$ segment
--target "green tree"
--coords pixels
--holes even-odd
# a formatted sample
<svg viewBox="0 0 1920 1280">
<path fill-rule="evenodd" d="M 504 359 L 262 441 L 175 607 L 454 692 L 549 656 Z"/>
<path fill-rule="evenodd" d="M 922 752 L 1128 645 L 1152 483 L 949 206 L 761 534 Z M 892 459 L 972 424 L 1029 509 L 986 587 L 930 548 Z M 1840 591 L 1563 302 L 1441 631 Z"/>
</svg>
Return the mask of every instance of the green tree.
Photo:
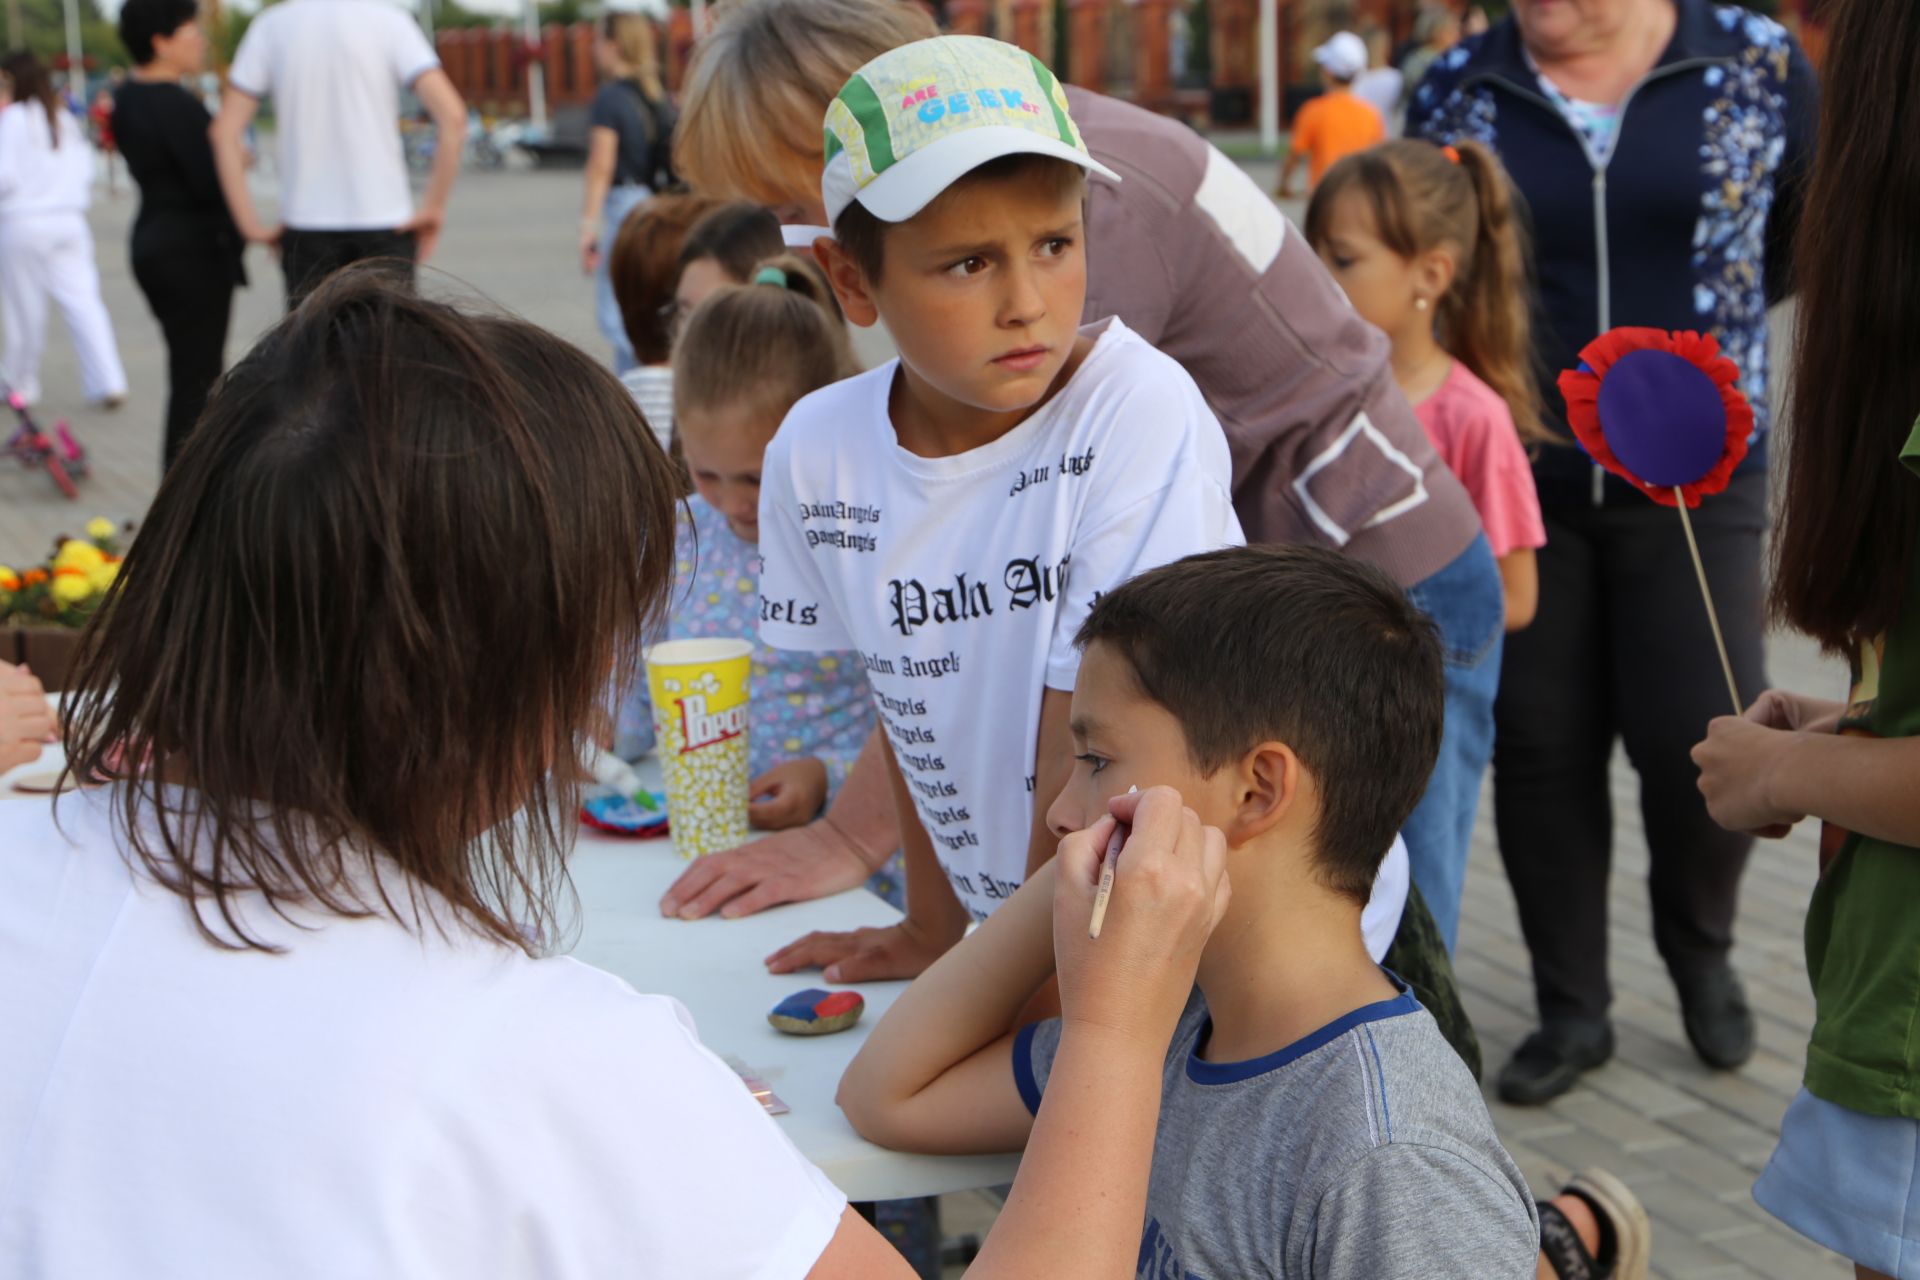
<svg viewBox="0 0 1920 1280">
<path fill-rule="evenodd" d="M 67 53 L 64 0 L 18 0 L 25 46 L 50 63 L 64 59 Z M 104 17 L 95 0 L 80 0 L 82 51 L 97 73 L 111 66 L 126 66 L 128 59 L 118 40 L 115 25 Z"/>
<path fill-rule="evenodd" d="M 455 0 L 433 0 L 433 21 L 436 30 L 492 27 L 502 20 L 496 15 L 478 12 L 466 8 Z"/>
</svg>

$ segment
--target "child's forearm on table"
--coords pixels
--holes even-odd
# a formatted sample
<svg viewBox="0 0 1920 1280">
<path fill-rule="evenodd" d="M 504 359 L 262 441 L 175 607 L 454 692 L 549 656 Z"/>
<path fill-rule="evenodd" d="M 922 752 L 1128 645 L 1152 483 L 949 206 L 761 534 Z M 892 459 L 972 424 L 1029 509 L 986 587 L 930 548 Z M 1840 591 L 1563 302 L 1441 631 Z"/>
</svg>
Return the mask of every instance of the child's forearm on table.
<svg viewBox="0 0 1920 1280">
<path fill-rule="evenodd" d="M 904 992 L 878 1024 L 844 1076 L 842 1099 L 857 1098 L 869 1107 L 885 1107 L 914 1097 L 949 1069 L 1007 1033 L 1027 999 L 1053 973 L 1052 918 L 1052 878 L 1050 870 L 1031 879 L 970 937 L 944 954 Z"/>
</svg>

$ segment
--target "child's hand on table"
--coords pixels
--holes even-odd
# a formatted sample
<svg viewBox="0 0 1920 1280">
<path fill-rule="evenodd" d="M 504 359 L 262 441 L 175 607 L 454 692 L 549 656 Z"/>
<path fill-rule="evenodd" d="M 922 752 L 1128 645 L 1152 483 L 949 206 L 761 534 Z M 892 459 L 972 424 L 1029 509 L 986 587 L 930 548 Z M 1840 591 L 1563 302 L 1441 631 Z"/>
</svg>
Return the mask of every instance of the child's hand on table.
<svg viewBox="0 0 1920 1280">
<path fill-rule="evenodd" d="M 749 815 L 750 824 L 759 830 L 776 831 L 803 825 L 813 820 L 825 805 L 829 788 L 826 764 L 815 756 L 782 762 L 749 782 Z"/>
<path fill-rule="evenodd" d="M 829 819 L 801 825 L 736 848 L 696 859 L 661 899 L 661 914 L 692 921 L 716 913 L 729 919 L 747 916 L 783 903 L 808 901 L 861 886 L 874 871 L 855 844 Z"/>
<path fill-rule="evenodd" d="M 898 924 L 882 928 L 865 928 L 847 932 L 813 932 L 768 957 L 765 963 L 770 972 L 780 974 L 820 967 L 829 983 L 850 983 L 917 977 L 958 941 L 958 935 L 941 938 L 909 917 Z"/>
<path fill-rule="evenodd" d="M 43 745 L 50 740 L 55 728 L 55 716 L 45 699 L 45 691 L 40 681 L 24 668 L 0 661 L 0 771 L 32 763 L 40 756 Z"/>
<path fill-rule="evenodd" d="M 1204 825 L 1174 790 L 1158 786 L 1142 793 L 1117 796 L 1108 803 L 1113 816 L 1062 840 L 1055 865 L 1054 943 L 1063 1021 L 1164 1042 L 1190 996 L 1201 952 L 1226 910 L 1230 897 L 1224 835 Z M 1089 939 L 1088 932 L 1102 861 L 1116 818 L 1132 826 L 1118 860 L 1113 888 L 1100 939 Z"/>
</svg>

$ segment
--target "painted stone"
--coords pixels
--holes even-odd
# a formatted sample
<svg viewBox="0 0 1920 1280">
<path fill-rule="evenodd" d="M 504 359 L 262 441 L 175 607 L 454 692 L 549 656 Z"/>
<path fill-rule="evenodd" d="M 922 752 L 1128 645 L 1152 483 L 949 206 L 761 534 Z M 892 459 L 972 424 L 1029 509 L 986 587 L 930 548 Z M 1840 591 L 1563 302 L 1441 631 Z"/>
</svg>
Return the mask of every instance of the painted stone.
<svg viewBox="0 0 1920 1280">
<path fill-rule="evenodd" d="M 864 1010 L 864 998 L 858 993 L 849 991 L 831 992 L 817 988 L 802 990 L 782 1000 L 768 1015 L 769 1023 L 783 1033 L 805 1036 L 825 1035 L 844 1030 L 858 1022 Z"/>
</svg>

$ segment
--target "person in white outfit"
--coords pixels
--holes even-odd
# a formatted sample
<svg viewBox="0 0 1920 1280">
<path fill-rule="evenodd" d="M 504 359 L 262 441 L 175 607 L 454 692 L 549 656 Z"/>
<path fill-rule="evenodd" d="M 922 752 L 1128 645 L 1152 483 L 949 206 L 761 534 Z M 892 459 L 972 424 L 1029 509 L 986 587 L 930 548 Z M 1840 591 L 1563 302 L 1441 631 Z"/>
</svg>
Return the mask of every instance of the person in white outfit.
<svg viewBox="0 0 1920 1280">
<path fill-rule="evenodd" d="M 86 220 L 92 172 L 92 150 L 73 116 L 63 109 L 46 69 L 32 53 L 16 52 L 0 63 L 13 102 L 0 110 L 0 327 L 5 333 L 0 350 L 0 371 L 30 404 L 40 399 L 39 367 L 45 344 L 50 302 L 60 310 L 76 348 L 85 396 L 114 408 L 124 401 L 128 385 L 100 288 L 91 233 Z"/>
<path fill-rule="evenodd" d="M 247 241 L 278 247 L 289 311 L 328 274 L 361 260 L 382 259 L 395 277 L 410 283 L 437 243 L 459 166 L 468 124 L 467 107 L 413 16 L 388 0 L 292 0 L 263 9 L 249 26 L 233 58 L 211 138 L 222 187 L 238 231 Z M 259 217 L 247 179 L 244 137 L 263 99 L 275 101 L 281 225 L 269 226 Z M 412 90 L 437 131 L 432 171 L 416 207 L 411 191 L 399 127 L 402 91 Z"/>
</svg>

